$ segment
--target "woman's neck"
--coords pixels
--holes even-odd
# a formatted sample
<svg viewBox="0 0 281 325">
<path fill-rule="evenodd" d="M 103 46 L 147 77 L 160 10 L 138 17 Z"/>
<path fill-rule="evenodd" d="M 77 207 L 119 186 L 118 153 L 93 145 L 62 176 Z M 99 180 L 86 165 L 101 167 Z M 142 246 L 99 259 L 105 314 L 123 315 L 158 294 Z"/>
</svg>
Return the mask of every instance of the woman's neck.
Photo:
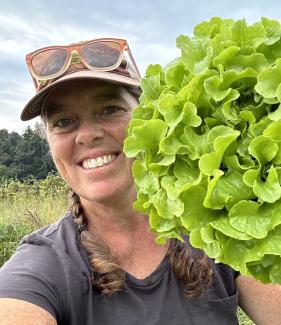
<svg viewBox="0 0 281 325">
<path fill-rule="evenodd" d="M 138 213 L 132 209 L 132 204 L 127 205 L 121 209 L 120 202 L 118 208 L 103 205 L 81 200 L 81 203 L 88 222 L 88 228 L 94 236 L 105 243 L 110 250 L 111 254 L 115 257 L 122 268 L 131 274 L 141 278 L 146 276 L 152 272 L 159 264 L 165 255 L 168 249 L 169 241 L 164 245 L 157 245 L 155 242 L 156 235 L 150 229 L 148 216 Z"/>
<path fill-rule="evenodd" d="M 82 200 L 81 203 L 88 222 L 88 228 L 91 232 L 108 246 L 112 254 L 117 257 L 119 261 L 132 261 L 137 256 L 159 255 L 157 254 L 162 251 L 164 255 L 168 247 L 159 246 L 155 242 L 156 235 L 150 229 L 148 216 L 144 215 L 133 210 L 131 203 L 121 209 L 120 203 L 118 209 L 106 206 L 87 201 Z"/>
</svg>

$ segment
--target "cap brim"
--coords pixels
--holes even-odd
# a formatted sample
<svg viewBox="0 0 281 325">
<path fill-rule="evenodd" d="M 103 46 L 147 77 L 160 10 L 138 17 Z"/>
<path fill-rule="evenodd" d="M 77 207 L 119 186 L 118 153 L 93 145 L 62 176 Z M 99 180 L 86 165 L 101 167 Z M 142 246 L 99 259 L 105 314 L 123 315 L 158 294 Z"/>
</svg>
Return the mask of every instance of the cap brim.
<svg viewBox="0 0 281 325">
<path fill-rule="evenodd" d="M 47 95 L 50 90 L 58 85 L 74 79 L 91 79 L 102 80 L 107 81 L 111 83 L 121 84 L 127 86 L 135 88 L 139 88 L 140 86 L 139 80 L 131 78 L 127 76 L 117 73 L 100 71 L 85 70 L 81 71 L 76 71 L 59 78 L 59 79 L 54 81 L 41 90 L 33 97 L 31 99 L 25 106 L 20 116 L 21 120 L 26 121 L 34 118 L 39 115 L 40 115 L 45 96 Z"/>
</svg>

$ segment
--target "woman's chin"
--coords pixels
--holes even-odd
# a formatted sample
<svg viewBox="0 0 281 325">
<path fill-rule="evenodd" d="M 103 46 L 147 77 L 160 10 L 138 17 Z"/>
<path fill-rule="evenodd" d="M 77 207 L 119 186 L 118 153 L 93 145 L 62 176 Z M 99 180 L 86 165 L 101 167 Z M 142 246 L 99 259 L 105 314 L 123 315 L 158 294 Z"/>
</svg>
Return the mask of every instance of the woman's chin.
<svg viewBox="0 0 281 325">
<path fill-rule="evenodd" d="M 105 205 L 110 205 L 110 203 L 114 207 L 118 205 L 124 201 L 129 202 L 131 197 L 132 204 L 136 197 L 136 192 L 134 186 L 120 188 L 119 183 L 114 184 L 114 182 L 108 182 L 104 181 L 102 182 L 98 182 L 93 185 L 87 189 L 84 185 L 83 189 L 77 190 L 77 194 L 82 198 L 93 203 Z"/>
</svg>

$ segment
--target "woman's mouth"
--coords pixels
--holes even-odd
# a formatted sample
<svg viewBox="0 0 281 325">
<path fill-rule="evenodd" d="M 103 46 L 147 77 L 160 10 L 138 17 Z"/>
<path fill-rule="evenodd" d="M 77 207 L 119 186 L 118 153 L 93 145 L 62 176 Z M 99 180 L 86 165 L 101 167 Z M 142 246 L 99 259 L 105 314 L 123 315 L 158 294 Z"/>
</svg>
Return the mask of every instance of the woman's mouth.
<svg viewBox="0 0 281 325">
<path fill-rule="evenodd" d="M 100 156 L 95 158 L 86 159 L 82 162 L 81 166 L 85 169 L 94 169 L 100 167 L 101 167 L 110 163 L 116 159 L 118 155 L 116 152 L 115 154 L 107 155 Z"/>
</svg>

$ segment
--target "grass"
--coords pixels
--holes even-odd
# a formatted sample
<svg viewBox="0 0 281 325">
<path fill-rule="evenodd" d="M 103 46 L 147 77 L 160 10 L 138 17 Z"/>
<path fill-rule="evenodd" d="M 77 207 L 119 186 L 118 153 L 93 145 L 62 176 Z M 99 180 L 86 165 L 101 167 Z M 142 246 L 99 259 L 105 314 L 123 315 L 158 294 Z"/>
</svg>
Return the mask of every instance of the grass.
<svg viewBox="0 0 281 325">
<path fill-rule="evenodd" d="M 57 197 L 50 196 L 40 197 L 25 197 L 21 198 L 1 200 L 0 205 L 0 223 L 9 224 L 27 223 L 32 227 L 34 226 L 35 229 L 54 222 L 57 217 L 61 216 L 65 213 L 67 206 L 68 199 L 66 194 L 65 196 L 62 195 Z"/>
<path fill-rule="evenodd" d="M 62 179 L 58 175 L 52 174 L 42 181 L 31 180 L 20 182 L 16 180 L 12 181 L 2 181 L 0 184 L 0 267 L 12 254 L 16 248 L 22 237 L 36 229 L 40 228 L 55 221 L 60 217 L 64 215 L 68 204 L 68 191 Z M 237 312 L 240 325 L 255 325 L 239 307 Z"/>
<path fill-rule="evenodd" d="M 52 174 L 42 181 L 30 180 L 23 182 L 17 180 L 7 181 L 2 181 L 0 185 L 0 267 L 12 254 L 23 236 L 31 232 L 36 229 L 40 228 L 53 222 L 60 217 L 64 215 L 68 204 L 68 190 L 63 181 L 58 175 Z"/>
<path fill-rule="evenodd" d="M 10 224 L 27 223 L 38 228 L 54 221 L 55 216 L 59 216 L 65 213 L 68 200 L 68 190 L 64 182 L 61 177 L 55 174 L 50 174 L 46 179 L 39 181 L 32 179 L 24 181 L 14 180 L 0 182 L 0 223 Z"/>
<path fill-rule="evenodd" d="M 238 316 L 239 321 L 239 325 L 254 325 L 256 324 L 252 321 L 251 320 L 244 312 L 241 308 L 238 308 L 237 314 Z"/>
</svg>

